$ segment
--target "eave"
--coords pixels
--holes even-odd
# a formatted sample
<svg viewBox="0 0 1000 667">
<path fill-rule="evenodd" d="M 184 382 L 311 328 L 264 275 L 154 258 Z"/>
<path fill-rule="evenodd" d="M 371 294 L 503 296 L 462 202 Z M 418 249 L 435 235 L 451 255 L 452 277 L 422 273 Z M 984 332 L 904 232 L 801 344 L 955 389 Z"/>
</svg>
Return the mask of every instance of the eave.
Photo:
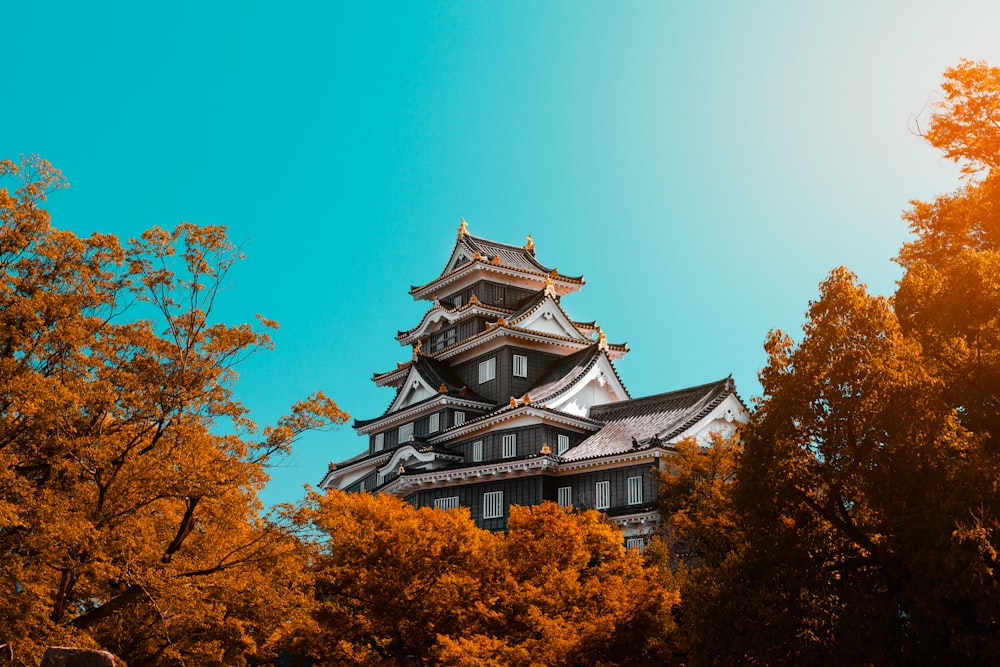
<svg viewBox="0 0 1000 667">
<path fill-rule="evenodd" d="M 595 432 L 602 427 L 602 423 L 583 417 L 550 409 L 544 406 L 528 405 L 522 403 L 515 406 L 507 406 L 467 421 L 463 424 L 451 427 L 427 439 L 430 444 L 441 444 L 450 441 L 470 437 L 480 432 L 487 432 L 506 422 L 535 420 L 535 423 L 549 423 L 572 428 L 582 433 Z"/>
<path fill-rule="evenodd" d="M 445 394 L 441 394 L 396 412 L 388 413 L 372 420 L 356 420 L 354 427 L 359 435 L 366 435 L 383 429 L 394 424 L 407 422 L 446 406 L 482 410 L 491 410 L 495 408 L 493 404 L 470 400 Z"/>
<path fill-rule="evenodd" d="M 426 333 L 430 326 L 444 319 L 450 324 L 467 320 L 477 316 L 483 316 L 497 318 L 508 315 L 514 311 L 496 306 L 486 305 L 476 300 L 455 309 L 446 309 L 438 303 L 426 312 L 420 323 L 408 330 L 399 332 L 396 337 L 401 345 L 410 345 Z"/>
<path fill-rule="evenodd" d="M 577 291 L 584 283 L 583 277 L 571 277 L 520 268 L 487 261 L 483 259 L 473 259 L 450 272 L 422 286 L 412 286 L 409 293 L 416 299 L 428 300 L 444 297 L 475 282 L 483 274 L 496 276 L 506 283 L 531 289 L 543 289 L 546 284 L 546 277 L 550 278 L 557 293 L 563 295 Z"/>
</svg>

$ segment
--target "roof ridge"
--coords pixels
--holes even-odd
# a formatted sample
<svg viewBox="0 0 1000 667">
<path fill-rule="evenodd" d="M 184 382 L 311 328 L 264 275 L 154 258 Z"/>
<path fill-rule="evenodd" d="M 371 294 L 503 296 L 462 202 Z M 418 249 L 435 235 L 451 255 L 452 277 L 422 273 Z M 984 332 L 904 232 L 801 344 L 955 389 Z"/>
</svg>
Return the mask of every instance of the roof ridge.
<svg viewBox="0 0 1000 667">
<path fill-rule="evenodd" d="M 669 398 L 674 399 L 689 395 L 700 394 L 709 395 L 714 390 L 725 389 L 735 394 L 735 387 L 731 375 L 726 378 L 719 380 L 702 384 L 661 393 L 624 400 L 619 402 L 593 406 L 591 410 L 591 415 L 620 410 L 656 403 Z"/>
</svg>

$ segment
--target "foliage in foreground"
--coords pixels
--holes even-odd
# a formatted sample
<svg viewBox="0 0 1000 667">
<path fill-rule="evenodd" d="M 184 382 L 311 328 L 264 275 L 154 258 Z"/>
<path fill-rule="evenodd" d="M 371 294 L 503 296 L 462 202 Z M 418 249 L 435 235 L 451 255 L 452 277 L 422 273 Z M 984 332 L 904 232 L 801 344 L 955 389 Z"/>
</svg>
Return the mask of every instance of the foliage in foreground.
<svg viewBox="0 0 1000 667">
<path fill-rule="evenodd" d="M 238 255 L 221 228 L 182 224 L 171 233 L 155 227 L 122 247 L 114 236 L 95 234 L 87 239 L 53 228 L 42 205 L 49 191 L 64 184 L 59 173 L 39 158 L 28 158 L 19 168 L 9 161 L 0 162 L 0 175 L 22 180 L 18 190 L 0 189 L 0 591 L 0 654 L 16 665 L 37 665 L 46 646 L 59 644 L 107 649 L 132 665 L 241 665 L 268 658 L 309 607 L 311 590 L 297 539 L 287 528 L 262 518 L 257 492 L 265 481 L 268 459 L 287 450 L 300 431 L 343 421 L 347 416 L 320 393 L 295 406 L 293 413 L 260 435 L 231 391 L 235 364 L 268 343 L 266 319 L 256 327 L 211 322 L 210 312 L 225 277 Z M 230 422 L 232 435 L 217 435 L 216 424 Z"/>
<path fill-rule="evenodd" d="M 312 494 L 298 516 L 298 523 L 323 535 L 316 557 L 318 607 L 314 632 L 302 644 L 325 664 L 393 665 L 399 664 L 467 666 L 668 665 L 674 658 L 671 613 L 679 598 L 657 565 L 647 564 L 640 552 L 624 550 L 620 531 L 595 511 L 568 512 L 552 503 L 510 509 L 508 534 L 494 534 L 476 527 L 466 508 L 443 510 L 413 507 L 393 496 L 331 492 L 324 496 Z"/>
<path fill-rule="evenodd" d="M 848 269 L 836 268 L 820 286 L 820 297 L 810 305 L 802 340 L 797 343 L 780 331 L 771 332 L 766 345 L 770 361 L 760 374 L 764 393 L 738 447 L 727 449 L 736 473 L 714 489 L 697 472 L 699 452 L 682 453 L 673 483 L 665 484 L 663 501 L 679 528 L 703 539 L 704 561 L 683 585 L 685 630 L 692 665 L 731 664 L 989 664 L 1000 651 L 1000 332 L 1000 69 L 966 61 L 945 72 L 944 96 L 924 137 L 964 166 L 965 186 L 932 202 L 915 202 L 905 216 L 916 236 L 902 248 L 897 260 L 905 271 L 893 298 L 871 296 Z M 689 512 L 690 503 L 713 497 L 720 512 L 711 516 Z M 719 540 L 719 515 L 735 528 Z"/>
</svg>

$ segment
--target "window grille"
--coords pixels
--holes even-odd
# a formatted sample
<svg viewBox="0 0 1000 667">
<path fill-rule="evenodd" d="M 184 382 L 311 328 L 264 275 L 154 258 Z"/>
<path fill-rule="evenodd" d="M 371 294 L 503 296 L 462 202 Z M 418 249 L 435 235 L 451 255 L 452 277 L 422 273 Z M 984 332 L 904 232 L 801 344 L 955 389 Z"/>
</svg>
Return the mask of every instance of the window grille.
<svg viewBox="0 0 1000 667">
<path fill-rule="evenodd" d="M 383 450 L 384 446 L 384 433 L 379 433 L 374 436 L 374 451 L 378 452 Z"/>
<path fill-rule="evenodd" d="M 488 492 L 484 494 L 483 507 L 483 519 L 487 519 L 502 518 L 504 514 L 503 499 L 503 491 L 497 491 L 493 492 Z"/>
<path fill-rule="evenodd" d="M 570 444 L 569 436 L 561 434 L 557 436 L 557 454 L 561 455 L 568 451 Z"/>
<path fill-rule="evenodd" d="M 502 443 L 503 447 L 503 458 L 511 458 L 515 457 L 517 453 L 516 438 L 516 434 L 503 435 Z"/>
<path fill-rule="evenodd" d="M 602 481 L 596 483 L 595 504 L 595 508 L 599 510 L 609 509 L 610 505 L 610 481 Z"/>
<path fill-rule="evenodd" d="M 473 462 L 481 462 L 483 459 L 483 441 L 475 441 L 472 446 L 472 458 Z"/>
<path fill-rule="evenodd" d="M 572 486 L 558 487 L 558 505 L 561 507 L 568 507 L 572 506 Z"/>
<path fill-rule="evenodd" d="M 428 423 L 428 433 L 433 433 L 438 431 L 440 427 L 439 425 L 440 421 L 439 417 L 439 413 L 434 413 L 429 416 Z"/>
<path fill-rule="evenodd" d="M 456 426 L 464 424 L 466 419 L 466 414 L 462 411 L 455 411 L 454 416 L 454 423 Z"/>
<path fill-rule="evenodd" d="M 413 422 L 399 426 L 398 433 L 397 443 L 401 444 L 410 440 L 410 438 L 413 434 Z"/>
<path fill-rule="evenodd" d="M 518 377 L 527 377 L 527 357 L 523 355 L 513 354 L 513 376 Z"/>
<path fill-rule="evenodd" d="M 459 496 L 453 496 L 440 498 L 434 500 L 434 507 L 440 509 L 451 509 L 459 507 Z"/>
<path fill-rule="evenodd" d="M 495 377 L 496 358 L 490 358 L 490 359 L 480 362 L 479 367 L 479 383 L 481 384 L 493 380 Z"/>
<path fill-rule="evenodd" d="M 642 477 L 629 477 L 627 481 L 628 487 L 628 504 L 631 505 L 641 504 L 643 500 Z"/>
<path fill-rule="evenodd" d="M 627 550 L 636 549 L 640 551 L 640 552 L 644 550 L 645 542 L 644 538 L 640 537 L 630 537 L 625 539 L 625 545 Z"/>
</svg>

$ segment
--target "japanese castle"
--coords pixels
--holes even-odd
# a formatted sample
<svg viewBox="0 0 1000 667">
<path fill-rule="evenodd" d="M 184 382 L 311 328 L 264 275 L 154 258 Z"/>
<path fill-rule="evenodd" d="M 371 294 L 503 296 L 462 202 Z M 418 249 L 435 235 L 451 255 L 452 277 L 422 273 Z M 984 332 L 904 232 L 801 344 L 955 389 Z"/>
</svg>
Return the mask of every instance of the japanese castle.
<svg viewBox="0 0 1000 667">
<path fill-rule="evenodd" d="M 463 218 L 454 247 L 439 277 L 410 289 L 411 296 L 431 304 L 419 323 L 395 336 L 402 346 L 412 346 L 412 359 L 372 378 L 376 385 L 395 388 L 395 397 L 382 416 L 353 422 L 358 433 L 368 438 L 367 449 L 353 458 L 330 465 L 320 487 L 397 494 L 416 506 L 468 507 L 478 526 L 496 531 L 505 529 L 509 506 L 555 501 L 558 505 L 600 510 L 621 527 L 628 546 L 640 547 L 657 526 L 655 469 L 666 466 L 675 441 L 692 436 L 705 442 L 711 432 L 731 433 L 746 411 L 731 378 L 661 394 L 632 399 L 613 364 L 629 351 L 627 344 L 609 343 L 597 323 L 573 321 L 562 307 L 562 298 L 582 288 L 583 277 L 565 275 L 538 262 L 530 235 L 522 248 L 471 236 Z"/>
</svg>

